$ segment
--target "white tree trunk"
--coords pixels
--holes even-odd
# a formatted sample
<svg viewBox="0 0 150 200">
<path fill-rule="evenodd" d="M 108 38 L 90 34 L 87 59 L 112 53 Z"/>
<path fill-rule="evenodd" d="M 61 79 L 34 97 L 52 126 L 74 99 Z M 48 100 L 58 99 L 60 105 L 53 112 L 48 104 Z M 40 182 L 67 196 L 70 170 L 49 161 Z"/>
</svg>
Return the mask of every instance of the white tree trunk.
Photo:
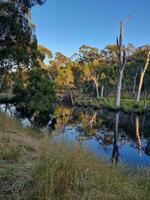
<svg viewBox="0 0 150 200">
<path fill-rule="evenodd" d="M 119 76 L 117 84 L 116 93 L 116 108 L 119 109 L 120 107 L 120 103 L 121 91 L 122 83 L 123 73 L 124 69 L 123 68 L 120 72 L 119 70 Z"/>
<path fill-rule="evenodd" d="M 105 97 L 104 96 L 104 85 L 102 85 L 101 88 L 101 98 Z"/>
<path fill-rule="evenodd" d="M 98 100 L 100 98 L 99 91 L 99 85 L 97 80 L 96 79 L 95 77 L 93 80 L 95 84 L 96 92 Z"/>
<path fill-rule="evenodd" d="M 141 91 L 143 83 L 144 77 L 145 72 L 144 71 L 142 72 L 141 73 L 138 89 L 136 102 L 137 101 L 138 103 L 140 101 Z"/>
<path fill-rule="evenodd" d="M 119 109 L 120 107 L 120 102 L 121 94 L 122 84 L 123 74 L 126 63 L 126 53 L 123 47 L 123 22 L 120 22 L 120 35 L 119 39 L 117 38 L 118 55 L 118 79 L 116 89 L 116 108 Z"/>
<path fill-rule="evenodd" d="M 100 96 L 99 93 L 99 89 L 97 84 L 96 86 L 96 91 L 98 100 Z"/>
<path fill-rule="evenodd" d="M 148 53 L 146 62 L 144 68 L 141 73 L 139 84 L 138 88 L 137 97 L 136 101 L 139 102 L 140 101 L 141 91 L 143 83 L 145 73 L 148 67 L 150 60 L 150 50 Z"/>
<path fill-rule="evenodd" d="M 74 99 L 72 91 L 70 89 L 70 94 L 72 106 L 74 106 Z"/>
</svg>

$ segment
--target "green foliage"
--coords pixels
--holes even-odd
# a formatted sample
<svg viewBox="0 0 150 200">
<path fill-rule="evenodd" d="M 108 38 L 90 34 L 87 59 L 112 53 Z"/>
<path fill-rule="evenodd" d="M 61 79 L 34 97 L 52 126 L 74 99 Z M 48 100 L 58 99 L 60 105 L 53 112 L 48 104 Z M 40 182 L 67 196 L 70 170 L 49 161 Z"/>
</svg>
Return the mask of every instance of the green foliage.
<svg viewBox="0 0 150 200">
<path fill-rule="evenodd" d="M 9 75 L 9 82 L 12 82 L 14 70 L 26 69 L 31 68 L 38 65 L 37 57 L 41 55 L 37 48 L 37 41 L 36 37 L 33 33 L 33 27 L 30 21 L 30 16 L 29 12 L 31 6 L 36 4 L 36 3 L 40 4 L 45 1 L 32 0 L 34 1 L 27 1 L 22 0 L 18 1 L 1 1 L 0 4 L 0 60 L 0 79 L 1 77 L 0 85 L 3 89 L 4 86 L 8 84 L 8 73 Z"/>
<path fill-rule="evenodd" d="M 49 113 L 51 109 L 52 105 L 56 98 L 55 95 L 55 89 L 53 84 L 52 81 L 45 77 L 43 73 L 38 70 L 33 69 L 35 70 L 31 70 L 28 75 L 28 82 L 24 85 L 23 86 L 20 82 L 16 81 L 16 86 L 15 84 L 14 91 L 15 97 L 18 103 L 17 102 L 17 107 L 21 110 L 22 110 L 27 114 L 28 112 L 30 116 L 31 114 L 32 116 L 34 113 L 38 120 L 39 115 L 40 115 L 46 120 Z"/>
<path fill-rule="evenodd" d="M 10 65 L 9 70 L 12 66 L 22 64 L 27 65 L 31 64 L 32 61 L 35 61 L 36 57 L 35 55 L 36 53 L 36 40 L 35 36 L 32 36 L 32 28 L 28 18 L 25 14 L 20 7 L 17 8 L 15 3 L 11 2 L 7 1 L 9 2 L 3 2 L 0 4 L 1 10 L 0 21 L 0 25 L 1 29 L 3 26 L 3 32 L 0 36 L 0 43 L 1 47 L 0 52 L 0 60 L 2 67 L 4 62 L 5 62 L 5 66 Z"/>
<path fill-rule="evenodd" d="M 30 8 L 35 5 L 37 4 L 41 5 L 47 0 L 19 0 L 19 2 L 25 6 L 25 7 Z"/>
<path fill-rule="evenodd" d="M 98 49 L 96 48 L 85 45 L 84 45 L 80 47 L 79 50 L 79 60 L 80 62 L 84 62 L 89 63 L 87 62 L 92 62 L 99 59 L 101 55 Z"/>
<path fill-rule="evenodd" d="M 51 59 L 53 56 L 51 51 L 45 47 L 41 45 L 38 45 L 39 55 L 39 60 L 42 66 L 44 63 L 46 65 L 44 62 L 45 59 Z"/>
</svg>

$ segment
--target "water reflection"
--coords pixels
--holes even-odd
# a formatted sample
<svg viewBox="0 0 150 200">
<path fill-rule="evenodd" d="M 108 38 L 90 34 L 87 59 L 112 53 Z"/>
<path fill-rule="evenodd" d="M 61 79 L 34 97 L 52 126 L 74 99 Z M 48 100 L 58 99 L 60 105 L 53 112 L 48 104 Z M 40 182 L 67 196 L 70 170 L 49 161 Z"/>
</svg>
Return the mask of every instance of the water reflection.
<svg viewBox="0 0 150 200">
<path fill-rule="evenodd" d="M 22 125 L 25 127 L 34 127 L 47 129 L 51 124 L 51 128 L 55 128 L 52 126 L 54 125 L 55 117 L 52 115 L 53 111 L 47 112 L 42 112 L 38 113 L 30 111 L 30 112 L 25 109 L 25 108 L 18 106 L 10 104 L 1 104 L 0 107 L 0 111 L 4 112 L 9 116 L 15 117 L 21 120 Z"/>
<path fill-rule="evenodd" d="M 95 153 L 96 155 L 104 157 L 108 159 L 108 161 L 112 162 L 116 164 L 119 162 L 123 162 L 133 166 L 141 166 L 145 165 L 150 166 L 150 134 L 149 136 L 150 125 L 149 121 L 150 117 L 148 113 L 146 117 L 145 116 L 127 115 L 121 112 L 114 113 L 106 110 L 95 111 L 91 109 L 79 108 L 76 107 L 72 108 L 61 106 L 57 106 L 55 112 L 57 119 L 56 129 L 56 133 L 59 128 L 59 136 L 56 137 L 60 139 L 64 139 L 73 142 L 77 141 L 80 142 L 80 145 L 85 146 Z M 52 135 L 55 137 L 55 134 Z"/>
<path fill-rule="evenodd" d="M 139 155 L 141 156 L 142 145 L 140 135 L 140 123 L 139 118 L 137 115 L 135 118 L 135 132 L 137 144 L 138 152 L 139 150 Z"/>
<path fill-rule="evenodd" d="M 114 137 L 113 147 L 112 156 L 112 162 L 116 162 L 114 163 L 117 164 L 119 159 L 119 148 L 118 144 L 119 130 L 119 118 L 120 114 L 118 111 L 115 115 L 115 122 Z"/>
<path fill-rule="evenodd" d="M 150 155 L 150 139 L 147 140 L 147 145 L 145 147 L 145 152 L 149 157 Z"/>
<path fill-rule="evenodd" d="M 83 108 L 75 107 L 69 107 L 61 105 L 56 105 L 54 109 L 54 113 L 50 115 L 43 115 L 43 118 L 40 118 L 40 123 L 44 118 L 44 120 L 40 125 L 44 127 L 44 130 L 50 131 L 53 139 L 66 140 L 73 142 L 78 142 L 79 144 L 88 148 L 98 156 L 105 157 L 109 162 L 113 162 L 115 165 L 119 162 L 123 162 L 133 166 L 141 166 L 145 165 L 150 166 L 150 114 L 146 114 L 145 116 L 138 116 L 134 114 L 130 115 L 127 115 L 122 112 L 113 113 L 106 110 L 102 110 L 96 111 L 92 109 Z M 2 111 L 7 113 L 7 114 L 20 117 L 24 126 L 32 126 L 35 119 L 34 115 L 29 118 L 16 110 L 15 106 L 9 105 L 1 106 Z"/>
</svg>

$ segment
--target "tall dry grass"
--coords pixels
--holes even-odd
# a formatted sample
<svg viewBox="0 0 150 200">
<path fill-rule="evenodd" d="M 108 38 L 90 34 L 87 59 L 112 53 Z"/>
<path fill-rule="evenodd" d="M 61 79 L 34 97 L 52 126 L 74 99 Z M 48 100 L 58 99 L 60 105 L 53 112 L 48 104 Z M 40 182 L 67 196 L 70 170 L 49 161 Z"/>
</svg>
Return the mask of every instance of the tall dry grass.
<svg viewBox="0 0 150 200">
<path fill-rule="evenodd" d="M 105 161 L 96 158 L 87 151 L 79 148 L 80 147 L 71 147 L 66 144 L 62 144 L 51 144 L 44 149 L 34 170 L 33 175 L 33 190 L 30 199 L 37 200 L 78 200 L 122 200 L 140 200 L 146 199 L 148 200 L 150 193 L 148 190 L 144 190 L 136 179 L 129 175 L 129 171 L 126 167 L 109 165 Z"/>
</svg>

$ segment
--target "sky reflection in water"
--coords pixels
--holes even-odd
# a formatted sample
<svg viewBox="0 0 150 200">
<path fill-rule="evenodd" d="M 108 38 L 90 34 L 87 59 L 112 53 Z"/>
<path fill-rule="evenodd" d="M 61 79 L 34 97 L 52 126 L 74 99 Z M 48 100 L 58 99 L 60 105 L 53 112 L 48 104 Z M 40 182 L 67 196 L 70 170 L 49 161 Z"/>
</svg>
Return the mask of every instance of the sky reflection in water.
<svg viewBox="0 0 150 200">
<path fill-rule="evenodd" d="M 98 156 L 106 158 L 110 163 L 113 160 L 114 163 L 121 162 L 128 164 L 130 166 L 136 166 L 141 167 L 146 166 L 150 166 L 150 117 L 148 114 L 145 116 L 127 115 L 123 113 L 113 113 L 106 110 L 100 111 L 95 111 L 82 108 L 73 108 L 73 109 L 62 106 L 57 106 L 55 112 L 56 117 L 57 115 L 57 120 L 56 129 L 53 134 L 55 141 L 59 140 L 63 140 L 74 143 L 76 142 L 83 146 L 87 147 L 92 152 Z M 56 132 L 61 134 L 55 135 Z"/>
</svg>

